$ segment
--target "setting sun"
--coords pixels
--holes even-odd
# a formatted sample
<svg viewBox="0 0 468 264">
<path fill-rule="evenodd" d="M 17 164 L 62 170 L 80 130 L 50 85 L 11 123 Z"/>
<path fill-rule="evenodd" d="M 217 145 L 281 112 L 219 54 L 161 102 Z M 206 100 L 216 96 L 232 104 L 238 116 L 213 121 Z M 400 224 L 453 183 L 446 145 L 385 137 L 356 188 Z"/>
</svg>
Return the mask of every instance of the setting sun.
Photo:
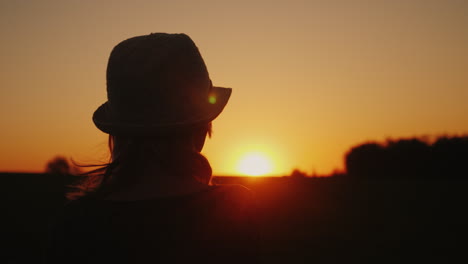
<svg viewBox="0 0 468 264">
<path fill-rule="evenodd" d="M 251 176 L 259 176 L 267 174 L 272 172 L 272 165 L 270 160 L 267 156 L 262 153 L 248 153 L 239 161 L 238 166 L 238 171 L 243 174 Z"/>
</svg>

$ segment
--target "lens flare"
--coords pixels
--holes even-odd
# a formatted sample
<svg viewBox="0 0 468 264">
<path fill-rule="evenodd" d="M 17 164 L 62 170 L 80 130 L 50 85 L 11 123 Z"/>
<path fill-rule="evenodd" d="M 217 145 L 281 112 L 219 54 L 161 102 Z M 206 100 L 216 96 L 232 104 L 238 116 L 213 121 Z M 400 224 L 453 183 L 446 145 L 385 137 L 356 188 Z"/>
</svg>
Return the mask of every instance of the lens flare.
<svg viewBox="0 0 468 264">
<path fill-rule="evenodd" d="M 217 100 L 215 96 L 211 95 L 210 95 L 208 99 L 208 100 L 210 104 L 215 104 Z"/>
</svg>

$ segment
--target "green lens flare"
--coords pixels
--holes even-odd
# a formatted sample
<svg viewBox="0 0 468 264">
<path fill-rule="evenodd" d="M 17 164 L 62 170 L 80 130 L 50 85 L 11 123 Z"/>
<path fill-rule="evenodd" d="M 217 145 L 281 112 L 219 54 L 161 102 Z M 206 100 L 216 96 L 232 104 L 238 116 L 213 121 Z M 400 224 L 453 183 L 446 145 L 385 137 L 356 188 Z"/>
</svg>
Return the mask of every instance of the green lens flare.
<svg viewBox="0 0 468 264">
<path fill-rule="evenodd" d="M 208 100 L 210 104 L 215 104 L 216 102 L 217 101 L 215 96 L 209 96 L 209 99 Z"/>
</svg>

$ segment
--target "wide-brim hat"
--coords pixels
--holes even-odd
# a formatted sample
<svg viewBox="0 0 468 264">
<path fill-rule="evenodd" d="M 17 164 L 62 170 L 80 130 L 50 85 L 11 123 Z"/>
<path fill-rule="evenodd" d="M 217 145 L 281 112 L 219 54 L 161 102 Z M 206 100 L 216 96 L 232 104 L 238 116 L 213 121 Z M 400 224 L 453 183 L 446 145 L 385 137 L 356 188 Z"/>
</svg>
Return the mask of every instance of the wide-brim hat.
<svg viewBox="0 0 468 264">
<path fill-rule="evenodd" d="M 231 88 L 217 87 L 212 85 L 206 66 L 198 49 L 192 40 L 185 34 L 154 33 L 149 35 L 134 37 L 123 41 L 114 47 L 109 58 L 107 70 L 107 95 L 108 101 L 101 105 L 93 114 L 93 121 L 97 128 L 106 133 L 117 135 L 145 135 L 163 132 L 171 132 L 181 130 L 198 124 L 207 123 L 216 118 L 223 110 L 228 101 L 231 94 Z"/>
</svg>

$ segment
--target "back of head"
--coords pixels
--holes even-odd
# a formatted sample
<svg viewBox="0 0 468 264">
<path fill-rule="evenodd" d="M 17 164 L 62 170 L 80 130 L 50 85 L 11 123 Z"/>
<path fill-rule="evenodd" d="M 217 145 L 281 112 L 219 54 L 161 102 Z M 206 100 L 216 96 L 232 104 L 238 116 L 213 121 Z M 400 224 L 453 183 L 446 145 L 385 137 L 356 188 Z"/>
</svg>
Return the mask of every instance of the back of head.
<svg viewBox="0 0 468 264">
<path fill-rule="evenodd" d="M 198 49 L 192 40 L 186 34 L 172 34 L 158 33 L 142 36 L 134 37 L 121 42 L 112 51 L 109 59 L 107 71 L 107 94 L 108 100 L 96 110 L 93 116 L 94 123 L 101 131 L 114 135 L 127 135 L 138 136 L 153 135 L 158 133 L 175 132 L 180 129 L 184 130 L 188 127 L 204 123 L 209 123 L 221 113 L 227 103 L 232 89 L 213 86 L 203 59 Z"/>
<path fill-rule="evenodd" d="M 111 161 L 93 172 L 98 175 L 90 185 L 95 192 L 112 185 L 124 187 L 129 185 L 132 178 L 121 175 L 136 175 L 143 172 L 150 164 L 162 172 L 169 173 L 175 177 L 194 177 L 204 183 L 208 183 L 211 176 L 211 168 L 207 160 L 200 153 L 207 133 L 211 133 L 211 123 L 223 110 L 231 94 L 231 89 L 213 86 L 207 68 L 199 51 L 194 42 L 186 34 L 176 34 L 157 33 L 131 38 L 123 41 L 114 47 L 109 58 L 107 72 L 107 101 L 94 112 L 93 120 L 97 128 L 109 135 L 109 145 L 111 152 Z"/>
</svg>

